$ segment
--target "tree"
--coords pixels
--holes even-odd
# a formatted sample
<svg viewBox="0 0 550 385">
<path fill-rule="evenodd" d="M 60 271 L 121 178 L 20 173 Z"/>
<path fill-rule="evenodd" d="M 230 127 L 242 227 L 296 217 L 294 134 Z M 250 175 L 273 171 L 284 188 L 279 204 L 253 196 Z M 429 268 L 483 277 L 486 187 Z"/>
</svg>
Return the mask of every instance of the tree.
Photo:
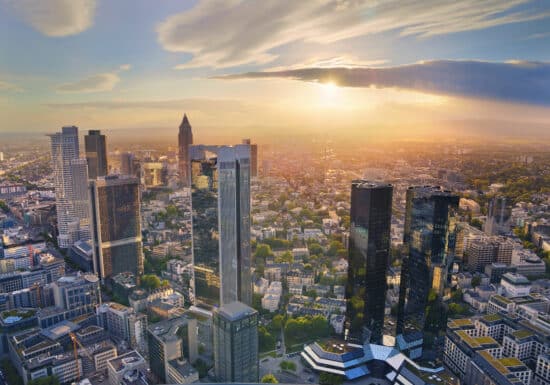
<svg viewBox="0 0 550 385">
<path fill-rule="evenodd" d="M 259 326 L 258 331 L 258 335 L 259 341 L 260 351 L 264 352 L 267 351 L 271 351 L 275 349 L 276 340 L 274 336 L 263 326 Z"/>
<path fill-rule="evenodd" d="M 266 244 L 261 244 L 257 246 L 255 254 L 255 257 L 258 258 L 265 260 L 265 258 L 274 255 L 270 246 Z"/>
<path fill-rule="evenodd" d="M 311 243 L 308 248 L 309 248 L 309 251 L 310 255 L 322 255 L 324 252 L 322 246 L 317 243 Z"/>
<path fill-rule="evenodd" d="M 261 383 L 270 383 L 275 384 L 279 383 L 275 376 L 272 374 L 267 374 L 263 376 L 261 380 Z"/>
<path fill-rule="evenodd" d="M 8 213 L 9 212 L 9 208 L 5 201 L 1 200 L 0 201 L 0 211 L 1 209 L 4 213 Z"/>
<path fill-rule="evenodd" d="M 274 316 L 272 320 L 272 329 L 276 330 L 280 330 L 284 325 L 284 316 L 279 314 L 278 314 Z"/>
<path fill-rule="evenodd" d="M 339 241 L 335 240 L 330 242 L 329 247 L 327 251 L 327 255 L 332 256 L 336 256 L 338 252 L 338 250 L 345 250 L 343 244 Z"/>
<path fill-rule="evenodd" d="M 330 373 L 322 372 L 319 377 L 319 384 L 322 385 L 341 385 L 343 382 L 343 377 L 339 375 Z"/>
<path fill-rule="evenodd" d="M 478 275 L 477 275 L 472 278 L 471 283 L 472 287 L 474 288 L 480 285 L 481 281 L 481 277 Z"/>
<path fill-rule="evenodd" d="M 154 274 L 151 274 L 147 275 L 143 275 L 141 278 L 141 286 L 146 289 L 151 290 L 157 289 L 161 286 L 161 282 L 159 278 L 155 275 Z"/>
<path fill-rule="evenodd" d="M 294 362 L 290 361 L 281 361 L 280 364 L 280 368 L 283 370 L 292 371 L 296 371 L 297 366 L 296 365 Z"/>
<path fill-rule="evenodd" d="M 289 251 L 287 251 L 282 254 L 276 257 L 275 260 L 276 263 L 282 263 L 286 262 L 288 263 L 292 263 L 294 262 L 294 258 L 293 254 Z"/>
</svg>

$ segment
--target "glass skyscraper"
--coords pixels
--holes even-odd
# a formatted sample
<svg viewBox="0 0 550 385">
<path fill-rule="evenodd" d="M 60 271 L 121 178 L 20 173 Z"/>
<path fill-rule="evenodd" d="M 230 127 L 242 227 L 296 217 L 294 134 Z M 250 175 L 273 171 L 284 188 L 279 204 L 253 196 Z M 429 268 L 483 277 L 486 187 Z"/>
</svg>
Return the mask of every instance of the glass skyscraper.
<svg viewBox="0 0 550 385">
<path fill-rule="evenodd" d="M 78 128 L 74 126 L 62 127 L 62 132 L 49 135 L 51 142 L 51 151 L 56 200 L 56 206 L 58 229 L 58 243 L 60 248 L 70 248 L 77 240 L 90 240 L 89 218 L 90 212 L 87 186 L 88 182 L 87 161 L 80 158 Z"/>
<path fill-rule="evenodd" d="M 192 178 L 193 244 L 194 280 L 194 303 L 209 307 L 217 307 L 229 302 L 238 301 L 251 305 L 252 299 L 252 289 L 250 251 L 250 150 L 249 145 L 223 146 L 198 146 L 190 146 L 191 173 Z"/>
<path fill-rule="evenodd" d="M 215 374 L 218 381 L 223 382 L 257 383 L 259 379 L 258 311 L 240 302 L 231 302 L 216 310 L 213 317 L 214 365 Z"/>
<path fill-rule="evenodd" d="M 90 182 L 90 189 L 92 204 L 94 259 L 95 270 L 102 279 L 108 278 L 122 272 L 130 272 L 136 275 L 143 274 L 143 260 L 140 209 L 139 179 L 131 177 L 122 178 L 115 176 L 107 176 Z"/>
<path fill-rule="evenodd" d="M 86 158 L 88 165 L 88 175 L 90 179 L 96 179 L 102 176 L 106 176 L 108 172 L 106 141 L 106 136 L 101 134 L 100 130 L 89 130 L 87 135 L 85 137 L 85 146 Z"/>
<path fill-rule="evenodd" d="M 346 339 L 353 342 L 360 343 L 368 342 L 381 343 L 383 326 L 387 284 L 386 283 L 386 274 L 389 263 L 390 237 L 393 186 L 361 180 L 352 181 L 351 200 L 348 277 L 346 287 L 347 308 L 346 321 Z"/>
<path fill-rule="evenodd" d="M 404 231 L 404 244 L 408 250 L 408 256 L 404 258 L 402 269 L 397 324 L 397 335 L 410 331 L 422 331 L 424 327 L 425 313 L 429 295 L 432 289 L 437 295 L 442 295 L 447 283 L 448 272 L 453 261 L 456 241 L 457 214 L 459 201 L 459 196 L 439 187 L 425 186 L 408 188 L 406 195 L 406 209 Z"/>
</svg>

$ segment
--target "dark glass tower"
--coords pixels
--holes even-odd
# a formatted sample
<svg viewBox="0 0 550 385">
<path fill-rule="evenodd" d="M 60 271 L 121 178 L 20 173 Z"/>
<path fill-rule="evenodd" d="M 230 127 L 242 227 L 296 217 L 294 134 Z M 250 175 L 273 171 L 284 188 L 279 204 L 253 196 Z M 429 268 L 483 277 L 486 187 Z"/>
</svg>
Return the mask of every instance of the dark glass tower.
<svg viewBox="0 0 550 385">
<path fill-rule="evenodd" d="M 367 342 L 381 343 L 383 326 L 387 284 L 386 283 L 386 272 L 389 264 L 390 234 L 393 186 L 388 184 L 374 183 L 362 180 L 352 181 L 351 200 L 348 278 L 346 288 L 347 307 L 346 332 L 346 338 L 352 342 L 361 343 Z"/>
<path fill-rule="evenodd" d="M 408 250 L 408 255 L 403 261 L 397 323 L 397 335 L 410 331 L 422 331 L 424 327 L 425 313 L 429 294 L 432 289 L 437 295 L 442 295 L 447 282 L 448 271 L 453 261 L 456 239 L 456 227 L 459 196 L 438 187 L 422 186 L 408 188 L 406 195 L 406 209 L 404 229 L 404 244 Z M 407 331 L 405 325 L 409 325 Z"/>
<path fill-rule="evenodd" d="M 108 172 L 106 141 L 105 135 L 101 134 L 100 130 L 89 130 L 87 135 L 85 137 L 85 146 L 86 158 L 88 165 L 88 175 L 90 179 L 96 179 L 99 177 L 106 176 Z"/>
<path fill-rule="evenodd" d="M 250 149 L 248 145 L 232 146 L 191 146 L 190 151 L 192 181 L 194 289 L 195 303 L 209 307 L 217 307 L 230 302 L 239 301 L 251 306 L 252 300 L 252 287 L 250 253 Z"/>
<path fill-rule="evenodd" d="M 189 150 L 189 146 L 193 144 L 193 139 L 192 128 L 185 113 L 183 119 L 179 127 L 178 144 L 178 157 L 179 173 L 181 181 L 184 187 L 189 187 L 191 183 L 190 167 Z"/>
<path fill-rule="evenodd" d="M 259 379 L 258 330 L 258 312 L 252 308 L 240 302 L 233 302 L 224 305 L 214 313 L 213 322 L 214 362 L 214 367 L 217 380 L 221 382 L 257 383 Z"/>
<path fill-rule="evenodd" d="M 116 176 L 108 176 L 90 182 L 90 194 L 92 203 L 93 236 L 94 252 L 95 256 L 94 267 L 96 271 L 102 279 L 109 278 L 121 272 L 130 272 L 137 275 L 143 274 L 143 262 L 140 208 L 139 180 L 135 178 L 120 178 Z"/>
</svg>

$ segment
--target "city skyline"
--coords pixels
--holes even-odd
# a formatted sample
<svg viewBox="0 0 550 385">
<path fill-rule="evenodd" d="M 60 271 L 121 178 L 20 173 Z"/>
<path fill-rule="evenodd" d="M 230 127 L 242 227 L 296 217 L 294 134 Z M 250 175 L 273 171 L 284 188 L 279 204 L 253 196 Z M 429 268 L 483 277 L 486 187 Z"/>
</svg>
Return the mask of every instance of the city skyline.
<svg viewBox="0 0 550 385">
<path fill-rule="evenodd" d="M 360 133 L 382 138 L 428 136 L 446 131 L 457 135 L 484 135 L 500 131 L 503 135 L 518 136 L 517 125 L 530 137 L 547 134 L 545 122 L 550 118 L 549 97 L 546 84 L 550 76 L 550 54 L 546 48 L 550 37 L 550 10 L 545 3 L 523 0 L 508 2 L 490 1 L 483 4 L 462 0 L 452 5 L 435 2 L 403 5 L 389 0 L 377 4 L 344 2 L 296 3 L 277 2 L 265 6 L 245 1 L 226 3 L 165 1 L 152 7 L 148 1 L 110 3 L 102 0 L 0 2 L 0 32 L 18 39 L 2 39 L 0 47 L 0 117 L 3 123 L 0 132 L 44 132 L 72 123 L 85 130 L 100 128 L 109 134 L 123 129 L 137 131 L 156 129 L 157 138 L 170 138 L 169 128 L 185 109 L 198 127 L 203 127 L 201 142 L 223 135 L 268 139 L 278 136 L 281 124 L 292 134 L 331 133 L 330 127 L 339 124 L 340 136 L 348 139 Z M 245 31 L 239 24 L 241 16 L 256 19 Z M 36 52 L 42 60 L 36 60 L 30 52 Z"/>
</svg>

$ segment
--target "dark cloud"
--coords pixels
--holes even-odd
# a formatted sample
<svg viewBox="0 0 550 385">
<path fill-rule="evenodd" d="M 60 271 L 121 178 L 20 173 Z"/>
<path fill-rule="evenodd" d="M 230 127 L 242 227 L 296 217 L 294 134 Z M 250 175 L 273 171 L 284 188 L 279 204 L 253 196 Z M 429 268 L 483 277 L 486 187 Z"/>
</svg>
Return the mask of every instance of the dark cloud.
<svg viewBox="0 0 550 385">
<path fill-rule="evenodd" d="M 460 61 L 440 60 L 400 66 L 376 68 L 309 68 L 262 72 L 252 72 L 215 77 L 219 79 L 254 79 L 285 78 L 310 82 L 332 82 L 340 86 L 354 87 L 395 88 L 429 93 L 491 99 L 513 102 L 550 106 L 550 62 L 528 62 L 522 61 L 501 63 L 477 61 Z"/>
</svg>

